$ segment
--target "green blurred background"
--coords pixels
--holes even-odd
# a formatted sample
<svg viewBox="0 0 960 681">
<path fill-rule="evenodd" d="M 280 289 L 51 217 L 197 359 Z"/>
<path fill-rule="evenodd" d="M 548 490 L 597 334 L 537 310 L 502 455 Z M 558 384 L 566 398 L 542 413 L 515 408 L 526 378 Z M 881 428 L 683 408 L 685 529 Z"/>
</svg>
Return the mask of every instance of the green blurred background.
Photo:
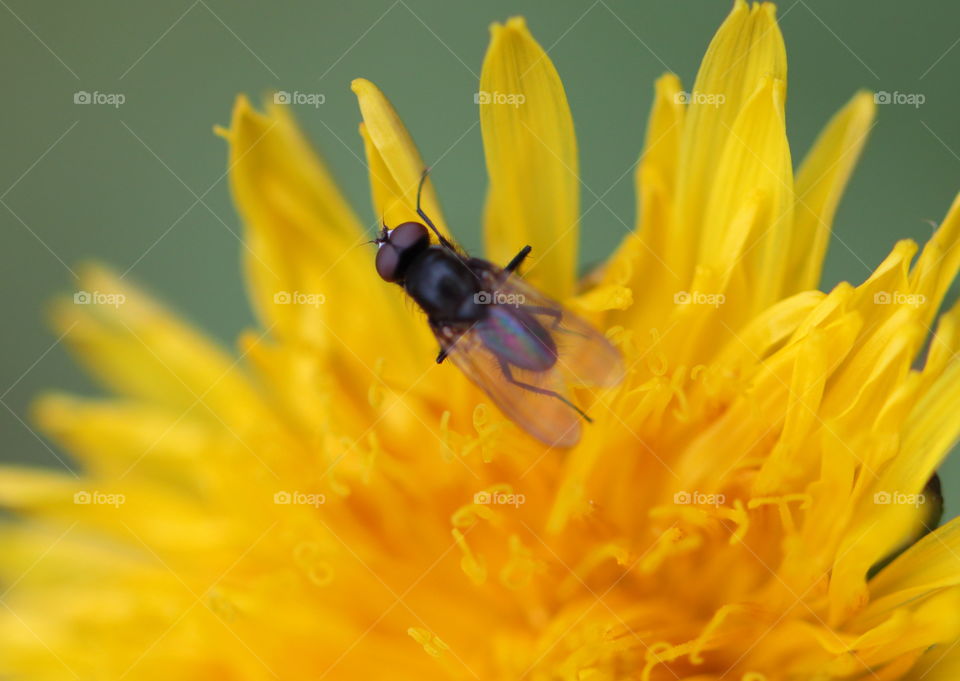
<svg viewBox="0 0 960 681">
<path fill-rule="evenodd" d="M 4 328 L 0 350 L 2 460 L 58 465 L 59 452 L 29 429 L 29 403 L 38 392 L 54 387 L 92 394 L 97 389 L 79 372 L 44 324 L 43 306 L 54 293 L 75 290 L 70 267 L 90 258 L 105 261 L 142 284 L 226 344 L 252 322 L 239 272 L 240 226 L 225 183 L 225 144 L 210 131 L 214 123 L 227 124 L 234 96 L 242 91 L 258 98 L 272 89 L 324 94 L 322 106 L 295 106 L 295 114 L 328 161 L 362 218 L 375 224 L 356 126 L 360 118 L 348 82 L 359 75 L 375 81 L 390 97 L 414 135 L 428 164 L 447 153 L 433 173 L 447 216 L 466 247 L 477 249 L 485 175 L 474 94 L 491 22 L 522 13 L 564 79 L 578 134 L 583 182 L 605 200 L 585 220 L 584 261 L 596 261 L 608 254 L 635 218 L 631 166 L 639 155 L 654 79 L 667 69 L 676 72 L 689 89 L 707 42 L 730 8 L 728 0 L 487 1 L 379 0 L 310 3 L 189 0 L 155 3 L 112 0 L 88 3 L 1 0 L 0 53 L 5 100 L 0 173 L 2 240 L 0 263 Z M 918 7 L 892 0 L 787 0 L 778 8 L 790 60 L 788 123 L 796 163 L 823 124 L 859 88 L 924 95 L 923 106 L 880 105 L 879 120 L 837 218 L 823 285 L 846 279 L 859 283 L 900 238 L 926 239 L 960 187 L 960 88 L 960 4 L 943 0 Z M 124 95 L 122 106 L 73 103 L 77 91 Z M 944 474 L 949 514 L 957 512 L 950 496 L 960 493 L 960 465 L 946 464 Z"/>
</svg>

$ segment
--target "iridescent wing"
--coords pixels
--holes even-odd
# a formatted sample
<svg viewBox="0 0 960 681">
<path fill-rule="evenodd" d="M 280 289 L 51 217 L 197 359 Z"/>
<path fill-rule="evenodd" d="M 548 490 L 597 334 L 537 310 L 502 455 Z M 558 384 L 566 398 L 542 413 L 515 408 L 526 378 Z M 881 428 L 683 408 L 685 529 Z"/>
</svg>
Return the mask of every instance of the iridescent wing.
<svg viewBox="0 0 960 681">
<path fill-rule="evenodd" d="M 481 261 L 495 284 L 487 302 L 491 305 L 489 317 L 466 328 L 435 327 L 434 331 L 446 354 L 470 379 L 485 391 L 505 414 L 538 439 L 550 446 L 571 447 L 580 439 L 582 413 L 572 400 L 570 388 L 576 386 L 611 387 L 621 382 L 624 371 L 622 358 L 608 340 L 582 319 L 519 279 Z M 506 361 L 502 346 L 512 342 L 536 344 L 536 339 L 546 329 L 556 349 L 541 348 L 544 353 L 555 352 L 555 359 L 548 368 L 541 370 L 525 369 Z"/>
<path fill-rule="evenodd" d="M 569 386 L 613 387 L 622 381 L 625 371 L 623 361 L 619 352 L 607 339 L 585 320 L 514 275 L 508 275 L 502 270 L 493 270 L 499 281 L 493 299 L 518 305 L 521 309 L 531 314 L 549 330 L 558 347 L 558 368 L 564 376 L 564 382 Z"/>
<path fill-rule="evenodd" d="M 535 437 L 546 444 L 559 447 L 570 447 L 580 440 L 582 415 L 574 408 L 561 372 L 555 366 L 545 371 L 536 372 L 505 365 L 501 359 L 482 339 L 483 328 L 488 322 L 484 319 L 463 331 L 455 331 L 452 340 L 444 339 L 445 326 L 434 330 L 448 358 L 491 398 L 503 413 Z"/>
</svg>

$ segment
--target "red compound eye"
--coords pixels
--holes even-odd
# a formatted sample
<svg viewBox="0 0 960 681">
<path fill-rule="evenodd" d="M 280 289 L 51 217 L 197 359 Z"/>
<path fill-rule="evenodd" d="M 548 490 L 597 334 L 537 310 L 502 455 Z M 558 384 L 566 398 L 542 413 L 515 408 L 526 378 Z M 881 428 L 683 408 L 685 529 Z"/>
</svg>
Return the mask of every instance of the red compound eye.
<svg viewBox="0 0 960 681">
<path fill-rule="evenodd" d="M 381 278 L 388 282 L 395 282 L 399 261 L 399 255 L 397 251 L 389 241 L 380 245 L 375 262 L 377 272 Z"/>
<path fill-rule="evenodd" d="M 413 252 L 429 245 L 429 236 L 425 226 L 416 222 L 406 222 L 391 230 L 381 244 L 376 257 L 376 268 L 378 273 L 385 281 L 394 282 L 402 278 L 402 262 Z"/>
</svg>

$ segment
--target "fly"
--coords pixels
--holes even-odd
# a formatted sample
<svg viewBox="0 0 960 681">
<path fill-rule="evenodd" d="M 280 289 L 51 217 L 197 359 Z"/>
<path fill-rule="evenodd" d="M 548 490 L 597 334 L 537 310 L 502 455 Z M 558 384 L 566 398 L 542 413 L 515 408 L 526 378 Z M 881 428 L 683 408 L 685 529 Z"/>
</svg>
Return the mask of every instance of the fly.
<svg viewBox="0 0 960 681">
<path fill-rule="evenodd" d="M 516 272 L 532 249 L 527 244 L 503 269 L 483 259 L 471 257 L 441 234 L 421 207 L 421 193 L 428 173 L 424 171 L 417 193 L 417 212 L 423 222 L 405 222 L 389 230 L 385 225 L 377 239 L 376 271 L 383 280 L 400 285 L 427 315 L 429 324 L 441 347 L 436 362 L 441 363 L 448 358 L 488 395 L 504 413 L 533 436 L 550 446 L 571 447 L 581 436 L 581 419 L 590 422 L 591 418 L 570 399 L 571 386 L 612 387 L 621 381 L 624 371 L 621 356 L 608 340 L 589 324 L 520 279 Z M 428 228 L 438 237 L 439 245 L 431 244 Z"/>
</svg>

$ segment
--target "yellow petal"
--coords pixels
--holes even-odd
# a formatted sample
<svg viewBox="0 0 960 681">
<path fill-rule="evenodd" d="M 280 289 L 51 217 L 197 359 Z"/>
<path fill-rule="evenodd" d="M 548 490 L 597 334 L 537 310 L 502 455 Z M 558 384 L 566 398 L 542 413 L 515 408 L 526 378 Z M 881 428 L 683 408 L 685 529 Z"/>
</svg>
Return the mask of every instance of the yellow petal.
<svg viewBox="0 0 960 681">
<path fill-rule="evenodd" d="M 834 566 L 830 587 L 831 605 L 831 621 L 839 621 L 859 610 L 866 600 L 866 577 L 868 569 L 894 550 L 915 532 L 923 521 L 924 514 L 919 503 L 912 505 L 908 501 L 921 493 L 925 485 L 960 434 L 960 421 L 955 407 L 960 397 L 960 362 L 953 362 L 916 403 L 905 425 L 898 454 L 870 488 L 859 508 L 859 515 L 847 533 Z M 875 495 L 897 495 L 907 503 L 877 504 Z"/>
<path fill-rule="evenodd" d="M 656 81 L 654 100 L 647 127 L 644 149 L 640 157 L 635 175 L 637 222 L 636 230 L 625 236 L 618 249 L 604 269 L 604 280 L 610 283 L 624 272 L 629 274 L 622 278 L 634 286 L 649 292 L 655 281 L 668 278 L 671 273 L 666 250 L 669 240 L 676 182 L 676 166 L 685 110 L 682 104 L 680 81 L 674 74 L 665 74 Z M 683 282 L 672 280 L 673 289 L 681 287 Z"/>
<path fill-rule="evenodd" d="M 647 127 L 643 152 L 638 167 L 636 182 L 640 183 L 639 171 L 641 167 L 656 169 L 663 181 L 665 190 L 671 195 L 675 192 L 677 181 L 677 167 L 686 110 L 684 106 L 680 80 L 674 74 L 668 73 L 660 77 L 655 84 L 654 100 Z"/>
<path fill-rule="evenodd" d="M 737 398 L 711 428 L 697 436 L 682 454 L 675 469 L 682 481 L 689 485 L 719 486 L 724 478 L 732 473 L 731 464 L 750 454 L 740 450 L 728 450 L 733 460 L 717 455 L 727 442 L 744 442 L 750 447 L 757 447 L 771 434 L 782 428 L 788 412 L 792 409 L 804 410 L 804 404 L 797 404 L 790 390 L 797 370 L 804 372 L 798 379 L 801 384 L 813 385 L 811 399 L 819 400 L 815 366 L 820 366 L 819 379 L 829 381 L 831 375 L 844 360 L 853 346 L 862 324 L 860 316 L 855 312 L 847 312 L 816 327 L 810 334 L 788 344 L 757 365 L 754 375 L 746 377 L 751 385 L 750 392 Z M 797 413 L 798 421 L 793 430 L 801 430 L 805 427 L 802 415 Z M 810 345 L 815 345 L 820 356 L 808 359 Z M 812 344 L 804 339 L 810 335 L 819 336 Z"/>
<path fill-rule="evenodd" d="M 733 368 L 748 365 L 765 358 L 771 349 L 778 345 L 796 330 L 803 319 L 807 318 L 813 308 L 822 302 L 825 296 L 820 291 L 809 291 L 784 299 L 755 318 L 739 333 L 738 337 L 729 341 L 717 358 L 717 364 Z"/>
<path fill-rule="evenodd" d="M 712 217 L 707 211 L 707 204 L 714 182 L 724 177 L 716 165 L 728 143 L 729 133 L 744 106 L 765 79 L 786 82 L 786 56 L 782 36 L 776 21 L 774 6 L 767 2 L 750 7 L 742 0 L 736 0 L 733 9 L 714 37 L 703 59 L 692 91 L 681 145 L 678 175 L 679 180 L 677 204 L 680 210 L 673 239 L 679 244 L 698 243 L 704 223 Z M 692 272 L 694 262 L 689 258 L 685 264 L 677 263 L 681 276 L 688 277 Z"/>
<path fill-rule="evenodd" d="M 0 506 L 7 509 L 28 509 L 60 505 L 65 506 L 72 502 L 72 497 L 82 483 L 79 479 L 65 473 L 41 469 L 8 465 L 3 465 L 0 469 Z"/>
<path fill-rule="evenodd" d="M 867 618 L 881 614 L 890 609 L 907 603 L 917 597 L 946 587 L 960 585 L 960 519 L 954 519 L 921 539 L 880 572 L 869 584 L 871 601 L 862 616 Z"/>
<path fill-rule="evenodd" d="M 238 98 L 229 131 L 221 131 L 229 143 L 231 187 L 245 226 L 248 248 L 245 259 L 252 299 L 264 326 L 271 334 L 297 345 L 309 346 L 313 352 L 329 353 L 335 363 L 360 355 L 372 365 L 377 358 L 360 343 L 346 344 L 339 339 L 369 337 L 369 318 L 355 313 L 360 299 L 366 312 L 410 340 L 410 344 L 392 344 L 393 351 L 408 358 L 415 352 L 431 353 L 423 327 L 405 308 L 399 291 L 377 278 L 373 262 L 376 248 L 365 243 L 370 238 L 347 203 L 321 160 L 314 154 L 285 107 L 274 105 L 264 115 L 254 110 L 244 97 Z"/>
<path fill-rule="evenodd" d="M 34 418 L 44 432 L 66 449 L 82 463 L 85 471 L 95 475 L 134 476 L 155 476 L 165 478 L 190 478 L 202 467 L 209 464 L 210 454 L 215 442 L 215 433 L 220 432 L 221 425 L 205 423 L 192 414 L 187 415 L 131 401 L 95 401 L 60 395 L 50 395 L 40 399 L 34 407 Z M 200 409 L 196 413 L 202 417 L 204 410 Z"/>
<path fill-rule="evenodd" d="M 936 330 L 931 340 L 923 370 L 923 376 L 931 383 L 938 378 L 944 369 L 957 355 L 960 350 L 960 327 L 957 322 L 960 318 L 960 301 L 957 301 L 952 308 L 939 318 Z"/>
<path fill-rule="evenodd" d="M 893 314 L 876 324 L 868 337 L 861 339 L 861 343 L 855 355 L 834 380 L 831 391 L 831 398 L 825 405 L 825 416 L 849 419 L 851 429 L 860 429 L 877 414 L 896 386 L 900 384 L 910 367 L 927 333 L 926 327 L 918 321 L 917 309 L 906 307 L 893 307 Z"/>
<path fill-rule="evenodd" d="M 677 183 L 677 164 L 685 114 L 680 81 L 674 74 L 666 74 L 656 81 L 654 101 L 647 127 L 644 148 L 635 176 L 638 221 L 637 232 L 647 247 L 660 257 L 671 257 L 664 251 L 668 243 Z M 627 240 L 637 237 L 629 234 Z M 663 266 L 660 262 L 650 266 Z"/>
<path fill-rule="evenodd" d="M 785 482 L 797 479 L 803 473 L 811 469 L 816 452 L 813 448 L 802 448 L 809 433 L 818 423 L 818 412 L 826 379 L 830 372 L 827 362 L 826 340 L 824 332 L 818 329 L 801 340 L 802 350 L 797 355 L 791 379 L 783 428 L 780 438 L 758 473 L 754 486 L 754 495 L 759 496 L 769 496 L 781 491 L 781 487 Z"/>
<path fill-rule="evenodd" d="M 787 142 L 784 119 L 785 82 L 775 79 L 763 79 L 732 124 L 722 154 L 719 158 L 702 229 L 699 262 L 712 259 L 725 240 L 745 195 L 758 192 L 764 197 L 764 214 L 756 222 L 756 230 L 746 240 L 744 254 L 736 266 L 743 270 L 746 289 L 741 295 L 745 300 L 733 301 L 743 312 L 758 313 L 781 298 L 779 282 L 788 254 L 788 245 L 793 223 L 793 183 L 789 146 Z"/>
<path fill-rule="evenodd" d="M 327 170 L 312 153 L 284 107 L 274 106 L 265 115 L 255 111 L 242 95 L 235 104 L 230 130 L 220 131 L 229 143 L 229 178 L 233 196 L 245 225 L 247 248 L 245 260 L 252 301 L 265 327 L 284 337 L 307 339 L 320 344 L 325 336 L 320 318 L 328 309 L 312 305 L 291 304 L 295 295 L 328 296 L 335 285 L 348 283 L 324 280 L 327 268 L 342 254 L 360 268 L 358 247 L 363 237 L 358 221 L 340 194 Z"/>
<path fill-rule="evenodd" d="M 374 206 L 379 216 L 389 213 L 398 221 L 414 220 L 423 222 L 416 214 L 416 197 L 421 178 L 427 167 L 408 132 L 390 102 L 376 86 L 366 79 L 358 78 L 351 82 L 352 91 L 356 94 L 364 122 L 364 137 L 372 184 L 375 188 L 374 200 L 382 202 Z M 433 223 L 443 232 L 447 233 L 446 225 L 433 188 L 432 181 L 428 178 L 423 187 L 421 206 Z M 383 188 L 388 188 L 390 193 L 384 193 Z"/>
<path fill-rule="evenodd" d="M 241 365 L 222 349 L 178 319 L 146 295 L 104 269 L 91 267 L 82 269 L 80 283 L 83 292 L 91 296 L 87 304 L 77 304 L 77 298 L 57 300 L 52 311 L 54 325 L 65 337 L 65 342 L 89 368 L 92 374 L 118 393 L 163 405 L 182 413 L 197 407 L 201 416 L 212 417 L 206 407 L 214 410 L 228 423 L 243 423 L 259 412 L 261 405 Z M 105 296 L 113 296 L 116 304 L 107 304 Z"/>
<path fill-rule="evenodd" d="M 960 401 L 960 362 L 954 360 L 917 403 L 910 415 L 902 436 L 901 453 L 883 475 L 880 483 L 883 489 L 900 490 L 906 493 L 919 493 L 960 435 L 960 418 L 956 406 Z"/>
<path fill-rule="evenodd" d="M 919 659 L 917 663 L 904 678 L 903 681 L 954 681 L 960 677 L 960 647 L 954 642 L 933 646 Z"/>
<path fill-rule="evenodd" d="M 953 282 L 960 267 L 960 196 L 957 196 L 951 206 L 945 219 L 925 246 L 911 275 L 912 288 L 923 297 L 917 299 L 923 301 L 924 319 L 928 322 L 933 319 L 947 291 Z M 926 271 L 931 271 L 929 285 L 923 287 L 921 277 Z"/>
<path fill-rule="evenodd" d="M 732 329 L 740 328 L 747 318 L 748 304 L 755 294 L 747 288 L 741 265 L 749 238 L 762 230 L 769 203 L 768 197 L 761 189 L 747 194 L 724 230 L 716 232 L 722 240 L 711 252 L 704 255 L 705 262 L 697 265 L 688 291 L 681 290 L 676 296 L 714 296 L 716 313 L 704 315 L 704 308 L 698 305 L 681 304 L 674 307 L 673 312 L 677 323 L 670 326 L 679 331 L 676 339 L 668 338 L 678 361 L 695 362 L 697 358 L 709 358 L 716 347 L 715 339 L 719 333 L 723 337 Z"/>
<path fill-rule="evenodd" d="M 652 108 L 648 123 L 644 150 L 640 157 L 635 175 L 637 228 L 624 237 L 616 252 L 602 269 L 601 281 L 608 286 L 623 287 L 644 292 L 645 305 L 630 305 L 627 314 L 611 315 L 611 320 L 630 328 L 643 326 L 646 320 L 660 319 L 669 312 L 674 293 L 685 288 L 688 284 L 679 280 L 669 262 L 668 246 L 679 246 L 670 239 L 676 187 L 676 166 L 685 110 L 682 103 L 680 80 L 672 74 L 664 74 L 656 83 Z M 688 258 L 688 249 L 681 249 L 683 259 Z"/>
<path fill-rule="evenodd" d="M 380 154 L 370 137 L 365 124 L 361 123 L 359 127 L 359 132 L 363 141 L 369 170 L 372 204 L 383 226 L 391 227 L 413 219 L 411 209 Z M 416 216 L 417 222 L 422 219 Z"/>
<path fill-rule="evenodd" d="M 911 608 L 898 611 L 882 624 L 867 632 L 850 644 L 851 655 L 841 656 L 831 666 L 830 671 L 838 678 L 889 662 L 902 655 L 908 655 L 913 651 L 921 650 L 933 644 L 953 641 L 960 631 L 960 590 L 953 589 L 938 593 Z"/>
<path fill-rule="evenodd" d="M 796 180 L 795 226 L 792 245 L 789 250 L 791 260 L 783 275 L 784 293 L 815 288 L 818 284 L 829 238 L 832 222 L 840 199 L 874 122 L 875 105 L 872 93 L 863 92 L 856 95 L 841 111 L 836 114 L 822 133 L 800 167 Z"/>
<path fill-rule="evenodd" d="M 483 63 L 478 99 L 486 160 L 490 181 L 484 216 L 486 252 L 491 261 L 503 265 L 527 243 L 534 248 L 526 268 L 526 277 L 554 297 L 565 298 L 573 293 L 578 250 L 579 186 L 577 149 L 572 120 L 562 83 L 550 59 L 530 34 L 523 19 L 514 17 L 504 25 L 493 25 L 491 43 Z"/>
</svg>

